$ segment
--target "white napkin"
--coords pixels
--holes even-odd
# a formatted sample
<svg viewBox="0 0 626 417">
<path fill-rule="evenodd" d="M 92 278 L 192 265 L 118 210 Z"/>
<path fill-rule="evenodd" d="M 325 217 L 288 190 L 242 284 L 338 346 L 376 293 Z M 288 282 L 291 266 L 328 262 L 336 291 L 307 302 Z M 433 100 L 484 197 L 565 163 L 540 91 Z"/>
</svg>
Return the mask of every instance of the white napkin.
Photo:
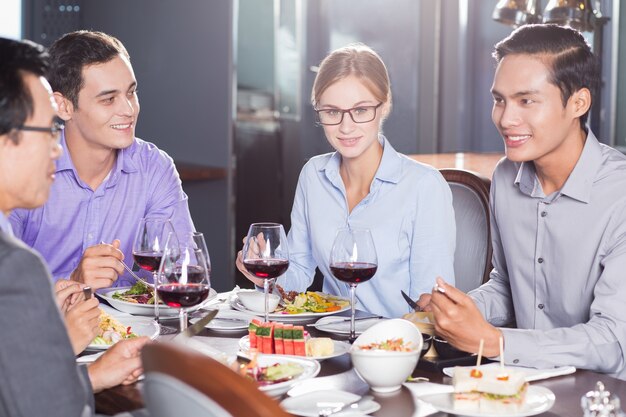
<svg viewBox="0 0 626 417">
<path fill-rule="evenodd" d="M 453 389 L 452 385 L 440 384 L 428 382 L 409 382 L 402 384 L 411 391 L 416 403 L 416 410 L 412 417 L 424 417 L 436 413 L 438 410 L 431 405 L 419 399 L 421 396 L 433 394 L 452 393 Z"/>
<path fill-rule="evenodd" d="M 529 382 L 570 374 L 575 373 L 576 368 L 572 366 L 564 366 L 552 368 L 540 369 L 517 366 L 511 366 L 507 365 L 507 367 L 524 373 L 526 381 Z M 452 378 L 454 371 L 454 367 L 443 368 L 443 373 Z M 499 363 L 495 362 L 479 366 L 480 368 L 499 367 Z"/>
</svg>

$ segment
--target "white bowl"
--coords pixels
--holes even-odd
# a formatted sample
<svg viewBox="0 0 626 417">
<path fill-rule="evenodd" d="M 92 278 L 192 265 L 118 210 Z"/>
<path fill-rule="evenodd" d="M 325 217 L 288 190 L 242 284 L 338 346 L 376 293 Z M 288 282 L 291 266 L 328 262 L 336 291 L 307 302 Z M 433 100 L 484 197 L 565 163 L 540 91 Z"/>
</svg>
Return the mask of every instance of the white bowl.
<svg viewBox="0 0 626 417">
<path fill-rule="evenodd" d="M 253 290 L 251 291 L 241 291 L 237 292 L 237 296 L 242 305 L 247 309 L 259 313 L 265 313 L 265 296 L 263 292 Z M 275 294 L 268 294 L 269 307 L 268 312 L 269 313 L 273 312 L 277 307 L 280 300 L 279 296 Z"/>
<path fill-rule="evenodd" d="M 371 327 L 355 340 L 350 352 L 353 365 L 358 375 L 369 384 L 372 390 L 378 392 L 391 392 L 400 389 L 402 384 L 412 373 L 418 362 L 423 343 L 422 337 L 419 329 L 410 322 L 403 319 L 393 319 L 382 322 Z M 377 343 L 396 338 L 402 338 L 405 344 L 410 343 L 412 350 L 408 352 L 401 352 L 378 350 L 361 350 L 360 346 Z"/>
</svg>

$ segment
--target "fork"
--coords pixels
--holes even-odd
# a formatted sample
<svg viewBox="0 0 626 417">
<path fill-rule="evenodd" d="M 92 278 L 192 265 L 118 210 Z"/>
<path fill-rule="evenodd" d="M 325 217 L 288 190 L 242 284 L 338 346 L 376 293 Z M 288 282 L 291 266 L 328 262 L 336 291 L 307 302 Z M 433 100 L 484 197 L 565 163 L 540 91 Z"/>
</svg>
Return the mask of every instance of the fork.
<svg viewBox="0 0 626 417">
<path fill-rule="evenodd" d="M 361 403 L 373 399 L 372 396 L 367 395 L 353 402 L 349 402 L 344 404 L 333 407 L 323 409 L 318 412 L 318 417 L 328 417 L 343 411 L 350 409 L 358 409 L 360 404 Z"/>
</svg>

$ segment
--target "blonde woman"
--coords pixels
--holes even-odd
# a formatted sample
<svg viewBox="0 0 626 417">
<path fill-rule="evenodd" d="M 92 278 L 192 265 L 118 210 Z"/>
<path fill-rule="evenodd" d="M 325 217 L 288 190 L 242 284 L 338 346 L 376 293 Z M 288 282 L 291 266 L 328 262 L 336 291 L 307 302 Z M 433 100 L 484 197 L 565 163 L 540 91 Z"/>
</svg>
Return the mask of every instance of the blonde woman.
<svg viewBox="0 0 626 417">
<path fill-rule="evenodd" d="M 399 317 L 410 310 L 399 294 L 402 289 L 414 299 L 431 290 L 437 276 L 454 277 L 453 262 L 455 243 L 455 225 L 451 193 L 447 183 L 436 169 L 414 161 L 396 151 L 382 133 L 383 123 L 391 111 L 392 99 L 387 69 L 378 54 L 365 45 L 355 44 L 333 51 L 322 61 L 312 90 L 312 104 L 327 139 L 336 152 L 317 156 L 308 161 L 300 175 L 291 215 L 291 229 L 289 233 L 290 267 L 286 274 L 279 278 L 279 284 L 289 290 L 304 291 L 312 283 L 316 266 L 324 275 L 323 292 L 345 296 L 349 296 L 349 285 L 334 278 L 329 267 L 329 258 L 336 230 L 345 227 L 371 229 L 378 256 L 378 271 L 372 279 L 359 285 L 357 293 L 357 308 L 389 317 Z M 259 286 L 263 281 L 248 274 L 238 258 L 237 266 L 247 277 Z"/>
</svg>

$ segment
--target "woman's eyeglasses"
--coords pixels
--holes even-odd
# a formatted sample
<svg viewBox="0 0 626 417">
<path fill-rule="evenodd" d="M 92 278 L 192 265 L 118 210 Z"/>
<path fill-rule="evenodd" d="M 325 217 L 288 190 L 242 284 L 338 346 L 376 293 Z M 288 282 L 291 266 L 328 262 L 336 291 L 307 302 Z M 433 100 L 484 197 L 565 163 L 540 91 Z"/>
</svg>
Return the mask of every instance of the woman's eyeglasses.
<svg viewBox="0 0 626 417">
<path fill-rule="evenodd" d="M 382 102 L 374 106 L 359 106 L 349 109 L 344 110 L 342 109 L 327 109 L 315 110 L 317 117 L 317 124 L 328 126 L 338 125 L 342 123 L 345 113 L 349 114 L 353 122 L 358 123 L 364 123 L 371 122 L 376 116 L 376 110 L 383 104 Z"/>
</svg>

